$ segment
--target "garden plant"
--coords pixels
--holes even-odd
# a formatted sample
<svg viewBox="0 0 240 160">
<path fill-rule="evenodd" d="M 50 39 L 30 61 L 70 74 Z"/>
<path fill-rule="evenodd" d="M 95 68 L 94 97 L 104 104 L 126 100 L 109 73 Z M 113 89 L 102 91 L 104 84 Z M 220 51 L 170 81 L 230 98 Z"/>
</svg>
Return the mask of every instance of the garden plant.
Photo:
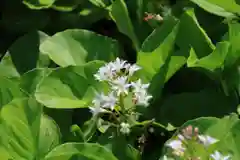
<svg viewBox="0 0 240 160">
<path fill-rule="evenodd" d="M 1 0 L 0 40 L 0 156 L 0 160 L 240 160 L 240 33 L 240 0 L 235 0 Z"/>
</svg>

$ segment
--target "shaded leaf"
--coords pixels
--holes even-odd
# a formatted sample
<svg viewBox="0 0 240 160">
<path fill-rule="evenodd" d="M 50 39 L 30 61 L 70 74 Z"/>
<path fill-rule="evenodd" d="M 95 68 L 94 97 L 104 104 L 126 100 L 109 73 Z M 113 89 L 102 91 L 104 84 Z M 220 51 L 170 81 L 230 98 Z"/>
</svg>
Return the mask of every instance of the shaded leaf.
<svg viewBox="0 0 240 160">
<path fill-rule="evenodd" d="M 218 117 L 236 111 L 238 102 L 236 98 L 237 97 L 231 96 L 233 95 L 227 96 L 225 96 L 224 93 L 218 92 L 213 90 L 209 90 L 205 89 L 207 90 L 201 90 L 200 92 L 184 93 L 173 95 L 167 98 L 163 101 L 163 105 L 160 108 L 158 116 L 159 121 L 163 124 L 170 123 L 174 125 L 174 126 L 178 126 L 191 119 L 203 116 L 214 116 Z"/>
</svg>

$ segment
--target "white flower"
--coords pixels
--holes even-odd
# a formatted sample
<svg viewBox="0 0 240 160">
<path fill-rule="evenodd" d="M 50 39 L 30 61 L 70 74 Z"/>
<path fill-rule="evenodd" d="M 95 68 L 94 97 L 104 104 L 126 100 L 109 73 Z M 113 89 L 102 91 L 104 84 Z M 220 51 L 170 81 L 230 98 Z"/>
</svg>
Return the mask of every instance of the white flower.
<svg viewBox="0 0 240 160">
<path fill-rule="evenodd" d="M 99 106 L 92 106 L 88 108 L 90 109 L 90 111 L 93 115 L 94 116 L 99 115 L 97 114 L 105 112 L 107 111 Z"/>
<path fill-rule="evenodd" d="M 178 139 L 182 141 L 186 140 L 185 139 L 183 135 L 179 134 L 178 136 L 177 134 Z"/>
<path fill-rule="evenodd" d="M 137 93 L 142 92 L 147 90 L 150 84 L 149 83 L 147 84 L 143 84 L 141 81 L 141 79 L 137 80 L 139 81 L 133 82 L 132 83 L 132 87 L 134 88 L 134 92 Z"/>
<path fill-rule="evenodd" d="M 99 68 L 98 72 L 95 74 L 94 73 L 94 78 L 95 76 L 96 80 L 101 81 L 107 81 L 111 80 L 114 76 L 114 72 L 112 70 L 112 66 L 110 65 L 111 63 L 105 65 L 104 66 Z"/>
<path fill-rule="evenodd" d="M 198 135 L 198 137 L 201 143 L 203 143 L 204 146 L 208 147 L 210 145 L 215 143 L 219 141 L 219 140 L 216 139 L 207 135 Z"/>
<path fill-rule="evenodd" d="M 149 100 L 153 97 L 146 92 L 147 91 L 142 90 L 141 92 L 137 92 L 134 94 L 135 98 L 135 101 L 136 105 L 148 106 L 149 104 Z"/>
<path fill-rule="evenodd" d="M 114 71 L 115 70 L 117 72 L 118 72 L 122 71 L 120 70 L 124 68 L 126 61 L 122 60 L 117 57 L 115 61 L 111 63 L 111 65 Z"/>
<path fill-rule="evenodd" d="M 147 90 L 150 84 L 149 83 L 147 84 L 143 84 L 141 81 L 141 79 L 137 80 L 139 81 L 133 82 L 132 81 L 132 85 L 135 98 L 137 106 L 138 105 L 148 106 L 149 104 L 149 102 L 148 101 L 153 97 L 147 93 Z"/>
<path fill-rule="evenodd" d="M 127 77 L 125 76 L 121 77 L 119 77 L 116 79 L 112 81 L 111 86 L 112 84 L 112 89 L 117 92 L 117 96 L 118 96 L 123 93 L 126 94 L 128 94 L 128 90 L 131 85 L 132 84 L 128 84 L 127 81 Z"/>
<path fill-rule="evenodd" d="M 120 132 L 122 132 L 124 134 L 129 134 L 130 132 L 130 125 L 127 123 L 122 122 L 120 125 L 121 127 Z"/>
<path fill-rule="evenodd" d="M 102 108 L 103 107 L 104 108 L 108 108 L 112 110 L 113 110 L 117 102 L 117 98 L 115 97 L 114 92 L 112 92 L 106 96 L 104 96 L 102 100 L 103 100 Z"/>
<path fill-rule="evenodd" d="M 178 140 L 174 140 L 170 141 L 170 142 L 166 144 L 166 146 L 171 148 L 172 150 L 173 148 L 173 153 L 178 156 L 182 156 L 184 154 L 185 148 L 183 146 L 182 141 Z"/>
<path fill-rule="evenodd" d="M 216 151 L 215 150 L 214 154 L 212 154 L 210 155 L 213 160 L 230 160 L 231 156 L 229 155 L 227 156 L 223 156 L 220 152 Z"/>
<path fill-rule="evenodd" d="M 141 67 L 135 64 L 131 65 L 128 67 L 128 72 L 129 76 L 131 76 L 137 71 L 141 69 Z"/>
</svg>

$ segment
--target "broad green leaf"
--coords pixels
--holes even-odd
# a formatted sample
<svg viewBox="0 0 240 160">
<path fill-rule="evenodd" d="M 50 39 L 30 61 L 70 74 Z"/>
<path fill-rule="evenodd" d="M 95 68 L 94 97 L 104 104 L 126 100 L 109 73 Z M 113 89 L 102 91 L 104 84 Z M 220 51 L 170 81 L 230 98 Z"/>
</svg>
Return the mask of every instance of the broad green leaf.
<svg viewBox="0 0 240 160">
<path fill-rule="evenodd" d="M 75 159 L 94 160 L 117 160 L 117 158 L 108 150 L 102 146 L 98 144 L 90 143 L 65 143 L 53 149 L 44 159 L 45 160 L 68 160 Z"/>
<path fill-rule="evenodd" d="M 47 152 L 53 148 L 60 143 L 59 137 L 59 133 L 57 127 L 53 121 L 49 119 L 45 116 L 43 116 L 42 110 L 42 106 L 37 103 L 34 99 L 16 99 L 4 106 L 3 107 L 0 114 L 1 116 L 0 145 L 4 147 L 9 154 L 15 159 L 24 159 L 28 160 L 33 159 L 42 159 L 46 152 Z"/>
<path fill-rule="evenodd" d="M 15 98 L 19 98 L 24 96 L 23 92 L 21 90 L 17 81 L 11 80 L 11 79 L 6 77 L 0 76 L 0 94 L 1 92 L 0 97 L 0 108 L 4 105 L 8 103 L 14 99 Z"/>
<path fill-rule="evenodd" d="M 205 89 L 207 90 L 202 90 L 198 92 L 182 93 L 170 96 L 164 100 L 162 106 L 159 106 L 159 113 L 157 119 L 163 124 L 170 123 L 175 126 L 179 126 L 188 120 L 199 117 L 204 116 L 222 116 L 228 113 L 234 112 L 238 109 L 237 108 L 238 103 L 236 97 L 231 95 L 227 97 L 224 93 Z"/>
<path fill-rule="evenodd" d="M 178 29 L 178 24 L 174 25 L 170 24 L 169 27 L 173 28 L 172 29 L 170 33 L 166 35 L 161 35 L 165 37 L 160 37 L 159 40 L 162 40 L 162 43 L 156 48 L 152 51 L 153 47 L 149 45 L 150 43 L 149 42 L 150 40 L 148 38 L 147 40 L 144 44 L 144 50 L 139 52 L 137 58 L 137 64 L 141 66 L 146 73 L 150 81 L 153 76 L 154 76 L 165 63 L 167 59 L 171 56 L 171 52 L 173 51 L 174 44 Z M 156 43 L 154 38 L 150 37 L 151 40 L 153 44 L 155 45 Z M 166 27 L 166 26 L 163 26 L 163 30 L 161 31 L 165 31 L 166 28 L 168 30 Z M 146 48 L 147 52 L 144 51 Z"/>
<path fill-rule="evenodd" d="M 25 73 L 24 73 L 20 79 L 20 88 L 24 90 L 24 91 L 30 95 L 34 94 L 37 86 L 42 80 L 44 77 L 48 75 L 51 71 L 51 69 L 47 68 L 41 68 L 43 69 L 38 68 L 33 70 L 32 70 Z"/>
<path fill-rule="evenodd" d="M 40 31 L 33 31 L 16 40 L 11 46 L 8 51 L 9 54 L 6 54 L 1 63 L 4 64 L 10 65 L 12 62 L 16 68 L 19 73 L 22 74 L 28 71 L 38 67 L 46 67 L 50 64 L 50 60 L 47 55 L 40 53 L 39 48 L 40 44 L 44 42 L 48 37 L 49 36 Z"/>
<path fill-rule="evenodd" d="M 78 108 L 87 107 L 90 102 L 91 102 L 93 97 L 95 96 L 95 92 L 99 90 L 104 90 L 104 84 L 101 83 L 95 80 L 94 75 L 97 71 L 104 63 L 100 61 L 92 61 L 84 65 L 78 66 L 71 66 L 63 68 L 58 68 L 54 70 L 47 76 L 46 76 L 38 86 L 36 90 L 35 96 L 38 101 L 39 102 L 50 108 Z"/>
<path fill-rule="evenodd" d="M 220 71 L 224 69 L 224 62 L 229 50 L 230 44 L 227 42 L 219 42 L 216 47 L 214 51 L 210 54 L 209 55 L 204 57 L 200 59 L 199 60 L 193 48 L 191 49 L 189 58 L 188 59 L 188 67 L 200 67 L 210 71 L 213 72 L 217 70 L 221 70 Z"/>
<path fill-rule="evenodd" d="M 178 35 L 176 39 L 176 42 L 179 48 L 186 50 L 191 48 L 192 47 L 195 51 L 199 59 L 200 58 L 206 56 L 211 53 L 214 49 L 215 47 L 205 32 L 201 27 L 198 22 L 193 9 L 189 9 L 185 11 L 185 12 L 180 18 L 180 22 L 179 26 Z"/>
<path fill-rule="evenodd" d="M 57 33 L 50 38 L 45 41 L 40 47 L 40 51 L 46 54 L 57 64 L 63 67 L 74 65 L 82 65 L 89 61 L 94 60 L 100 60 L 109 61 L 113 59 L 117 56 L 119 52 L 118 43 L 114 40 L 110 38 L 102 36 L 90 31 L 81 29 L 69 29 L 62 32 Z"/>
<path fill-rule="evenodd" d="M 23 0 L 23 3 L 29 7 L 29 8 L 34 9 L 41 9 L 48 8 L 57 0 Z"/>
<path fill-rule="evenodd" d="M 163 44 L 163 42 L 168 35 L 173 31 L 173 28 L 176 24 L 177 26 L 178 21 L 177 20 L 173 18 L 170 18 L 165 21 L 164 22 L 161 26 L 153 30 L 153 31 L 144 41 L 141 47 L 141 51 L 144 52 L 152 52 L 158 47 L 159 47 L 162 42 Z"/>
<path fill-rule="evenodd" d="M 232 18 L 237 16 L 235 14 L 230 11 L 225 9 L 225 7 L 223 6 L 221 6 L 211 2 L 211 0 L 190 0 L 195 3 L 200 7 L 207 11 L 216 15 L 228 18 Z M 222 0 L 218 0 L 220 1 Z"/>
<path fill-rule="evenodd" d="M 240 141 L 240 122 L 237 115 L 235 114 L 231 114 L 230 116 L 226 116 L 221 119 L 220 119 L 213 117 L 206 117 L 198 118 L 187 122 L 180 128 L 182 128 L 188 125 L 191 125 L 195 127 L 198 127 L 201 134 L 205 134 L 215 138 L 219 140 L 219 141 L 216 145 L 212 150 L 212 152 L 217 148 L 218 151 L 231 155 L 232 160 L 238 160 L 240 157 L 240 152 L 239 145 L 238 145 Z"/>
<path fill-rule="evenodd" d="M 129 37 L 132 41 L 137 51 L 138 50 L 139 50 L 140 45 L 136 35 L 130 18 L 129 15 L 127 7 L 124 1 L 125 0 L 115 0 L 111 6 L 110 13 L 112 18 L 115 22 L 117 24 L 118 30 Z"/>
</svg>

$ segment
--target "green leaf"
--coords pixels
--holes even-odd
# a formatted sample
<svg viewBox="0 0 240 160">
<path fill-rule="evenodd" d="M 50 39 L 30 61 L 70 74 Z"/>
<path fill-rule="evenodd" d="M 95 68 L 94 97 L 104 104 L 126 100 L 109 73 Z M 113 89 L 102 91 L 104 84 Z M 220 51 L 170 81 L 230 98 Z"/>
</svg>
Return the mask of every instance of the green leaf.
<svg viewBox="0 0 240 160">
<path fill-rule="evenodd" d="M 95 96 L 95 92 L 99 90 L 104 90 L 105 85 L 95 80 L 94 75 L 97 71 L 104 63 L 100 61 L 92 61 L 84 65 L 78 66 L 71 66 L 63 68 L 59 68 L 54 70 L 47 76 L 43 80 L 38 86 L 35 95 L 36 99 L 47 107 L 52 108 L 77 108 L 88 107 L 88 104 L 93 100 L 91 99 Z"/>
<path fill-rule="evenodd" d="M 97 125 L 98 117 L 92 117 L 90 120 L 86 121 L 85 122 L 82 127 L 83 135 L 86 142 L 90 141 L 92 137 L 93 137 L 97 130 Z"/>
<path fill-rule="evenodd" d="M 34 94 L 37 86 L 43 79 L 45 77 L 51 72 L 51 69 L 47 68 L 41 68 L 43 69 L 38 68 L 27 72 L 23 74 L 20 80 L 20 88 L 24 90 L 24 91 L 30 95 Z"/>
<path fill-rule="evenodd" d="M 236 63 L 240 58 L 240 47 L 238 42 L 240 41 L 240 23 L 236 23 L 232 22 L 232 24 L 230 21 L 229 26 L 229 33 L 228 35 L 230 44 L 231 44 L 229 52 L 227 55 L 226 59 L 225 60 L 225 67 L 230 67 Z"/>
<path fill-rule="evenodd" d="M 16 69 L 14 69 L 16 68 L 12 66 L 14 65 L 10 65 L 0 64 L 0 76 L 2 76 L 8 78 L 19 78 L 20 76 Z"/>
<path fill-rule="evenodd" d="M 10 66 L 11 63 L 16 67 L 17 71 L 21 74 L 38 67 L 46 67 L 50 64 L 50 60 L 47 55 L 40 53 L 39 48 L 40 44 L 44 42 L 48 37 L 49 36 L 40 31 L 33 31 L 17 39 L 11 46 L 8 51 L 11 57 L 10 58 L 8 54 L 7 53 L 1 62 L 2 64 L 6 64 Z"/>
<path fill-rule="evenodd" d="M 99 35 L 93 32 L 87 30 L 77 29 L 69 29 L 62 32 L 57 33 L 53 36 L 45 41 L 40 47 L 41 52 L 46 54 L 57 64 L 63 67 L 74 65 L 82 65 L 87 62 L 93 60 L 100 60 L 109 61 L 113 59 L 117 56 L 119 52 L 118 43 L 114 40 L 110 38 Z"/>
<path fill-rule="evenodd" d="M 171 32 L 169 34 L 165 35 L 165 34 L 160 37 L 159 40 L 163 40 L 162 41 L 159 46 L 152 51 L 151 51 L 153 48 L 153 46 L 156 46 L 156 39 L 151 34 L 150 36 L 143 44 L 143 48 L 144 50 L 139 52 L 137 58 L 137 64 L 140 65 L 147 74 L 148 80 L 152 80 L 151 79 L 157 72 L 158 74 L 159 69 L 165 64 L 166 60 L 170 57 L 173 50 L 174 44 L 178 29 L 178 24 L 175 25 L 171 24 L 165 24 L 167 25 L 162 27 L 163 34 L 166 29 L 169 33 L 167 26 L 171 28 Z M 154 44 L 153 45 L 149 45 L 151 44 L 150 41 Z"/>
<path fill-rule="evenodd" d="M 204 116 L 218 116 L 216 117 L 222 116 L 228 113 L 235 112 L 237 109 L 238 102 L 235 96 L 229 95 L 231 96 L 227 96 L 223 93 L 212 90 L 206 90 L 201 90 L 200 92 L 184 93 L 173 95 L 167 98 L 163 101 L 163 105 L 159 107 L 159 112 L 158 117 L 157 119 L 163 124 L 171 123 L 174 126 L 179 126 L 181 125 L 188 120 L 199 117 Z"/>
<path fill-rule="evenodd" d="M 216 145 L 212 150 L 212 152 L 217 148 L 219 151 L 231 155 L 232 160 L 238 160 L 240 157 L 240 150 L 238 145 L 240 141 L 240 122 L 237 115 L 233 114 L 229 116 L 225 116 L 224 118 L 220 119 L 213 117 L 205 117 L 199 118 L 189 121 L 182 126 L 181 128 L 182 128 L 188 125 L 191 125 L 195 127 L 198 127 L 201 134 L 205 134 L 215 138 L 219 140 L 219 141 Z"/>
<path fill-rule="evenodd" d="M 99 7 L 105 8 L 106 7 L 108 3 L 105 3 L 109 1 L 105 0 L 89 0 L 91 3 Z"/>
<path fill-rule="evenodd" d="M 102 145 L 103 145 L 112 151 L 115 156 L 120 160 L 140 160 L 140 152 L 131 145 L 124 135 L 117 135 L 115 131 L 116 131 L 115 128 L 109 128 L 106 132 L 99 137 L 98 142 L 99 143 Z"/>
<path fill-rule="evenodd" d="M 117 158 L 108 150 L 102 146 L 98 144 L 90 143 L 65 143 L 55 148 L 46 156 L 44 160 L 57 160 L 61 159 L 66 160 L 75 159 L 94 160 L 117 160 Z"/>
<path fill-rule="evenodd" d="M 224 6 L 221 6 L 211 2 L 211 0 L 190 0 L 195 3 L 200 7 L 207 11 L 216 15 L 228 18 L 232 18 L 237 16 L 235 15 L 233 15 L 235 14 L 230 12 L 232 11 L 226 10 Z M 222 0 L 218 0 L 220 1 Z"/>
<path fill-rule="evenodd" d="M 57 0 L 23 0 L 23 3 L 29 7 L 29 8 L 34 9 L 41 9 L 48 8 Z"/>
<path fill-rule="evenodd" d="M 21 90 L 17 81 L 14 81 L 8 78 L 0 76 L 0 106 L 1 107 L 6 104 L 13 100 L 15 98 L 19 98 L 24 96 L 23 92 Z"/>
<path fill-rule="evenodd" d="M 78 5 L 83 1 L 81 0 L 58 0 L 50 7 L 56 10 L 63 11 L 72 11 L 78 7 Z"/>
<path fill-rule="evenodd" d="M 184 14 L 181 16 L 180 21 L 178 33 L 176 40 L 176 42 L 179 47 L 180 48 L 184 50 L 190 50 L 191 46 L 194 49 L 199 59 L 200 58 L 206 56 L 211 53 L 214 49 L 215 47 L 205 32 L 201 27 L 198 22 L 193 9 L 187 9 Z"/>
<path fill-rule="evenodd" d="M 204 57 L 200 59 L 198 59 L 196 54 L 194 50 L 192 49 L 191 49 L 187 64 L 188 64 L 188 67 L 200 67 L 212 72 L 216 71 L 217 70 L 223 70 L 224 68 L 224 63 L 226 56 L 227 56 L 230 45 L 228 42 L 219 42 L 216 47 L 214 51 L 210 54 L 209 55 Z"/>
<path fill-rule="evenodd" d="M 118 0 L 114 1 L 111 7 L 110 12 L 112 18 L 115 22 L 117 24 L 118 30 L 129 37 L 132 41 L 137 51 L 138 50 L 140 49 L 139 44 L 139 42 L 136 35 L 130 18 L 129 15 L 126 4 L 125 4 L 124 0 Z"/>
<path fill-rule="evenodd" d="M 14 159 L 42 159 L 46 152 L 47 152 L 53 148 L 60 143 L 59 140 L 59 133 L 57 127 L 53 121 L 42 115 L 42 106 L 37 103 L 34 99 L 16 99 L 4 106 L 1 110 L 1 116 L 0 145 L 4 147 L 9 154 Z"/>
<path fill-rule="evenodd" d="M 39 136 L 39 140 L 38 151 L 39 151 L 38 155 L 41 157 L 43 157 L 49 152 L 56 146 L 60 144 L 60 132 L 58 127 L 54 120 L 48 116 L 44 115 L 42 115 L 40 125 Z"/>
<path fill-rule="evenodd" d="M 227 0 L 229 1 L 221 0 L 202 0 L 204 1 L 208 1 L 206 2 L 210 3 L 214 5 L 214 4 L 220 7 L 225 9 L 226 11 L 239 14 L 240 12 L 240 6 L 238 0 Z"/>
</svg>

